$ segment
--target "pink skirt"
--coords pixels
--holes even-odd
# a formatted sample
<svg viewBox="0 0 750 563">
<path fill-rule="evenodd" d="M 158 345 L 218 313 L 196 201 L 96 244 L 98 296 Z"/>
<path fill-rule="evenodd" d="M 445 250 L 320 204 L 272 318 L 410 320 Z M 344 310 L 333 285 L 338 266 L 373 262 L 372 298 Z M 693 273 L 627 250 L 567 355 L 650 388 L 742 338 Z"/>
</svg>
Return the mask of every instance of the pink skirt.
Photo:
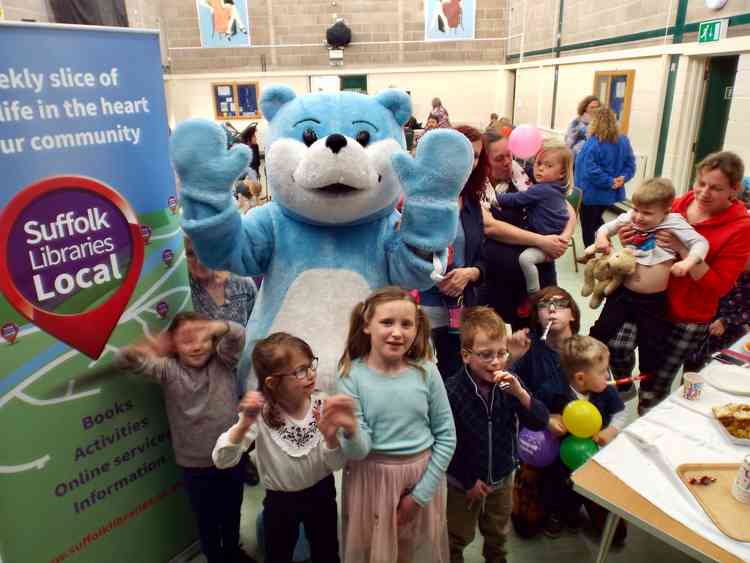
<svg viewBox="0 0 750 563">
<path fill-rule="evenodd" d="M 418 510 L 416 518 L 408 524 L 398 528 L 396 517 L 398 503 L 405 491 L 413 488 L 423 475 L 431 456 L 430 449 L 410 456 L 392 456 L 380 454 L 371 454 L 363 461 L 348 461 L 344 469 L 343 488 L 343 563 L 449 563 L 449 548 L 446 515 L 446 483 L 444 478 L 438 487 L 430 503 Z"/>
</svg>

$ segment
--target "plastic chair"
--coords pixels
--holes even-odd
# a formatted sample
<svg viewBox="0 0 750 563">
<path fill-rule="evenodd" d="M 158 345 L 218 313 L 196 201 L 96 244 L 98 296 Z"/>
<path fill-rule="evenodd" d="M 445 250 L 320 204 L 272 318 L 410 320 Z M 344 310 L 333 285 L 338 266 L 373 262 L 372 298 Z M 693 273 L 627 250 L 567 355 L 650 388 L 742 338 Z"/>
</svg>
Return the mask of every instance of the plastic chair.
<svg viewBox="0 0 750 563">
<path fill-rule="evenodd" d="M 577 219 L 580 217 L 580 209 L 582 202 L 582 190 L 574 186 L 566 199 L 574 209 L 576 214 Z M 573 235 L 569 244 L 573 249 L 574 271 L 578 274 L 577 250 L 576 246 L 575 229 Z M 576 229 L 578 228 L 578 222 L 577 220 Z"/>
</svg>

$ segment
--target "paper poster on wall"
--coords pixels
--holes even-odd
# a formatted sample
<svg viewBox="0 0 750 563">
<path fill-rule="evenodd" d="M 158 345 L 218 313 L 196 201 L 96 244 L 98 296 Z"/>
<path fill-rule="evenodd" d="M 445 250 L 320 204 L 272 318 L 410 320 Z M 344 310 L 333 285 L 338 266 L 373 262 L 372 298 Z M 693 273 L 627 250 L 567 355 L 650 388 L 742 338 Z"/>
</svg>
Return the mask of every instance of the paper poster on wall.
<svg viewBox="0 0 750 563">
<path fill-rule="evenodd" d="M 249 21 L 248 0 L 195 0 L 202 47 L 207 48 L 238 47 L 249 47 L 251 43 L 251 33 Z"/>
<path fill-rule="evenodd" d="M 173 455 L 160 387 L 113 369 L 113 355 L 124 346 L 164 330 L 176 312 L 191 308 L 175 185 L 168 154 L 168 131 L 158 33 L 111 28 L 73 29 L 66 25 L 2 23 L 0 30 L 0 164 L 4 176 L 0 188 L 0 296 L 0 427 L 4 428 L 0 453 L 0 561 L 134 561 L 152 563 L 167 561 L 196 541 L 195 524 Z"/>
<path fill-rule="evenodd" d="M 425 29 L 425 41 L 449 41 L 475 39 L 476 7 L 476 0 L 425 0 L 424 5 Z"/>
</svg>

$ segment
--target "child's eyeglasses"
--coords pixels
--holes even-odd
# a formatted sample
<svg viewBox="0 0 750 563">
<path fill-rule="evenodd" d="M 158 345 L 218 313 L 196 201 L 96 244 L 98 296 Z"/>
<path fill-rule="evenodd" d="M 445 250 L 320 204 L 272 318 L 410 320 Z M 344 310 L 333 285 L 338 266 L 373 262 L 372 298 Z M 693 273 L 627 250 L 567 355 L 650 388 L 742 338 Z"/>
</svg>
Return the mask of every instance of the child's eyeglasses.
<svg viewBox="0 0 750 563">
<path fill-rule="evenodd" d="M 317 357 L 313 357 L 311 362 L 309 365 L 300 367 L 291 372 L 274 374 L 274 376 L 279 377 L 283 377 L 294 376 L 298 380 L 303 380 L 308 377 L 311 373 L 316 371 L 318 366 L 318 361 L 319 361 Z"/>
<path fill-rule="evenodd" d="M 495 358 L 499 358 L 503 362 L 508 360 L 512 354 L 508 351 L 502 351 L 498 352 L 488 351 L 474 351 L 470 349 L 465 349 L 465 351 L 478 357 L 482 362 L 487 363 L 491 363 Z"/>
<path fill-rule="evenodd" d="M 538 310 L 548 309 L 554 306 L 557 309 L 566 308 L 570 308 L 570 300 L 563 298 L 559 298 L 557 299 L 553 299 L 545 300 L 538 302 L 536 306 Z"/>
</svg>

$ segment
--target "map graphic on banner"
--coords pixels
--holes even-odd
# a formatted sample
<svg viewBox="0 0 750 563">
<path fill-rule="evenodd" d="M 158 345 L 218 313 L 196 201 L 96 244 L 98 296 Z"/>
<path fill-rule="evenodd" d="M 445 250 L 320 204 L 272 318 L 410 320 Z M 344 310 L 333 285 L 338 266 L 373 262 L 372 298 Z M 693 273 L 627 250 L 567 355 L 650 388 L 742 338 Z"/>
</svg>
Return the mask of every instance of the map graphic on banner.
<svg viewBox="0 0 750 563">
<path fill-rule="evenodd" d="M 160 387 L 113 369 L 112 358 L 119 348 L 163 331 L 177 312 L 192 308 L 179 221 L 176 189 L 168 152 L 168 128 L 157 32 L 12 23 L 0 22 L 0 157 L 3 180 L 0 186 L 0 314 L 0 425 L 3 429 L 0 451 L 0 561 L 5 563 L 70 560 L 84 562 L 120 561 L 163 562 L 175 556 L 196 541 L 195 525 L 174 460 Z"/>
</svg>

